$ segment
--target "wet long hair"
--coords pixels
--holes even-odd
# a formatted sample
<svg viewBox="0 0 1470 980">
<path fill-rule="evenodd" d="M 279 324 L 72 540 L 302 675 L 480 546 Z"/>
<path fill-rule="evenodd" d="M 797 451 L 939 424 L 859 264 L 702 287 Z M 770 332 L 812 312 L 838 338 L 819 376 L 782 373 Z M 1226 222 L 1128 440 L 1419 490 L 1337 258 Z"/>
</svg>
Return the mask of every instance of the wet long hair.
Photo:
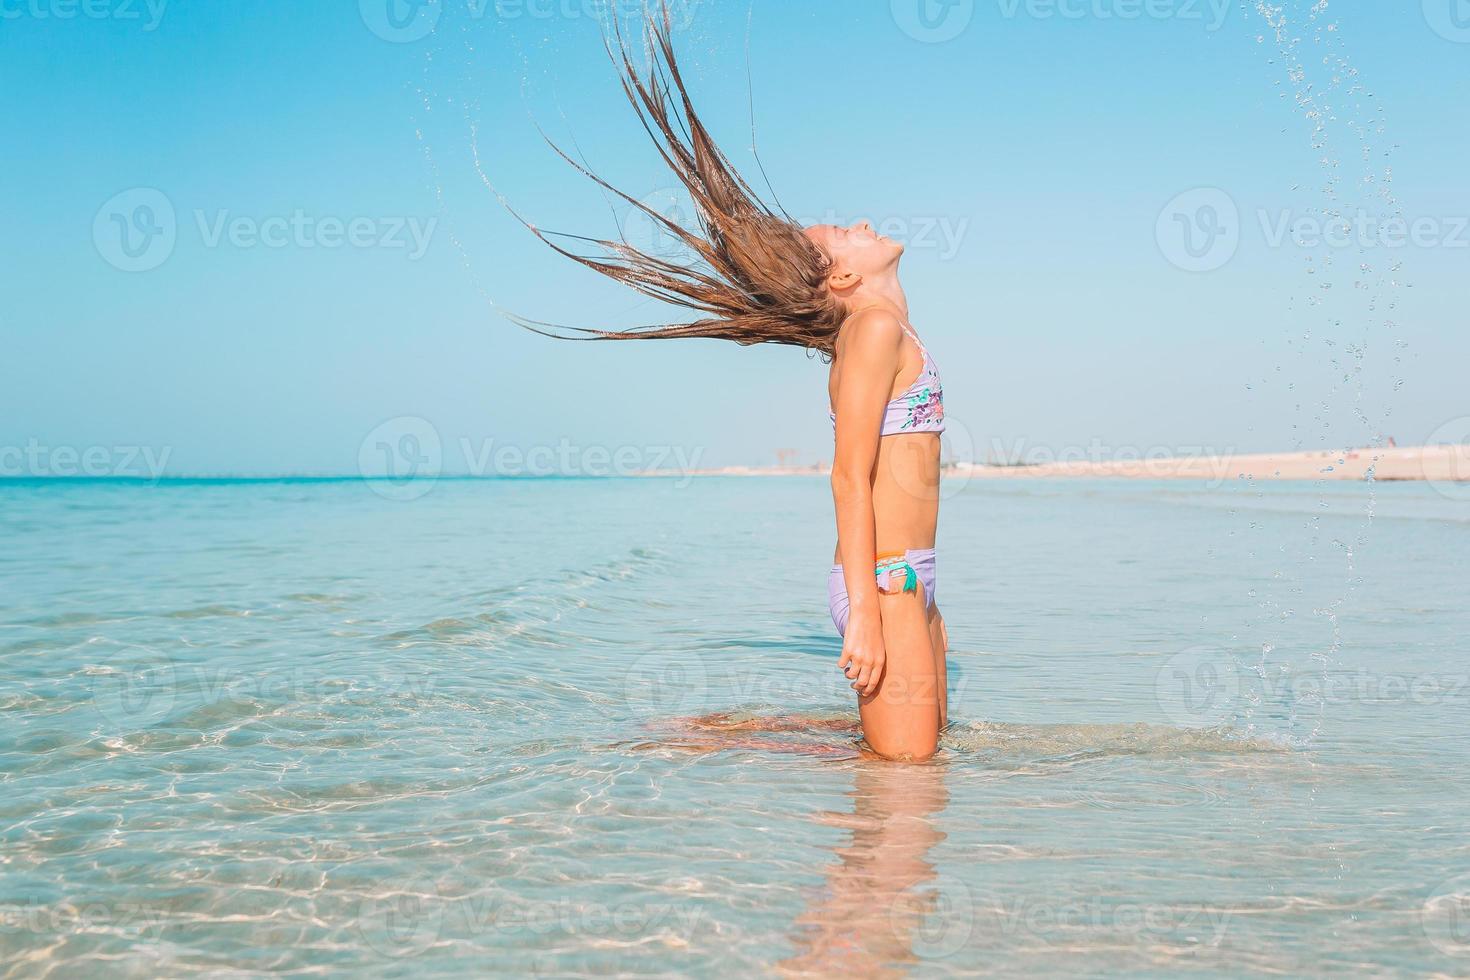
<svg viewBox="0 0 1470 980">
<path fill-rule="evenodd" d="M 609 184 L 551 142 L 552 148 L 572 167 L 639 212 L 682 245 L 681 253 L 660 258 L 631 245 L 626 239 L 608 240 L 544 231 L 521 219 L 534 234 L 558 253 L 646 295 L 700 313 L 693 322 L 652 324 L 619 330 L 560 327 L 514 316 L 525 327 L 560 339 L 625 340 L 714 337 L 744 345 L 771 343 L 802 347 L 830 357 L 846 313 L 843 305 L 827 286 L 832 260 L 806 236 L 801 226 L 788 215 L 765 204 L 718 147 L 696 113 L 675 58 L 668 0 L 658 0 L 657 11 L 646 18 L 642 33 L 649 55 L 647 69 L 636 66 L 615 13 L 611 37 L 605 31 L 604 41 L 630 105 L 667 166 L 693 200 L 695 222 L 687 227 Z M 586 251 L 574 251 L 559 240 L 578 240 Z"/>
</svg>

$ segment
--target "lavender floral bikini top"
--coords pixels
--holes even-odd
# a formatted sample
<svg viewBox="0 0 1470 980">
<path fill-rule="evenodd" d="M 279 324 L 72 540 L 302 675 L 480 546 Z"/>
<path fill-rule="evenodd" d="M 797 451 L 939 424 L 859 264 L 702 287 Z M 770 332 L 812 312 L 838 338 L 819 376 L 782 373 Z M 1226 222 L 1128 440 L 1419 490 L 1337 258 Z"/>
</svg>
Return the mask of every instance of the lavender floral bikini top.
<svg viewBox="0 0 1470 980">
<path fill-rule="evenodd" d="M 914 342 L 923 356 L 923 365 L 917 378 L 905 391 L 887 404 L 880 435 L 887 436 L 913 432 L 930 432 L 941 433 L 945 430 L 942 383 L 936 365 L 926 349 L 909 327 L 905 325 L 903 330 Z M 836 419 L 835 413 L 829 412 L 835 433 Z"/>
</svg>

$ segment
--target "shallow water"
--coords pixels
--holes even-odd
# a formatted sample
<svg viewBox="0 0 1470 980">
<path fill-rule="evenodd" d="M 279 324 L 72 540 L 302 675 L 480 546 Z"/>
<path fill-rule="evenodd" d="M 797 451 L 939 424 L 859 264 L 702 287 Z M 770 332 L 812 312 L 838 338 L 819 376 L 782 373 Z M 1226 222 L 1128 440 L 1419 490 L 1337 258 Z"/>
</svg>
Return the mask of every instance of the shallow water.
<svg viewBox="0 0 1470 980">
<path fill-rule="evenodd" d="M 935 765 L 894 767 L 861 758 L 824 598 L 832 541 L 827 490 L 820 479 L 442 482 L 414 502 L 393 501 L 362 482 L 0 485 L 0 946 L 8 974 L 145 976 L 268 970 L 400 976 L 457 972 L 691 974 L 1282 974 L 1470 972 L 1470 782 L 1465 752 L 1470 506 L 1414 484 L 1377 487 L 1370 526 L 1368 487 L 1006 482 L 953 485 L 943 513 L 938 596 L 951 628 L 952 725 Z M 745 730 L 791 714 L 804 719 L 770 735 Z M 680 719 L 717 712 L 720 722 L 695 729 Z"/>
</svg>

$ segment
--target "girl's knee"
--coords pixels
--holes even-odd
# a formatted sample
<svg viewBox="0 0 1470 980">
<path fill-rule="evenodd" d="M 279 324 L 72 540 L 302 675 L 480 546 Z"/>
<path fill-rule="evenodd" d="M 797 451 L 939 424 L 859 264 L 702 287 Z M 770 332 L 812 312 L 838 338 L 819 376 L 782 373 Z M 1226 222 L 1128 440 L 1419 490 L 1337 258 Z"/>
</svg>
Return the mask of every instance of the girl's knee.
<svg viewBox="0 0 1470 980">
<path fill-rule="evenodd" d="M 931 741 L 926 739 L 900 740 L 891 744 L 879 744 L 869 737 L 868 742 L 873 752 L 887 761 L 897 762 L 920 763 L 929 761 L 937 752 L 937 740 Z"/>
</svg>

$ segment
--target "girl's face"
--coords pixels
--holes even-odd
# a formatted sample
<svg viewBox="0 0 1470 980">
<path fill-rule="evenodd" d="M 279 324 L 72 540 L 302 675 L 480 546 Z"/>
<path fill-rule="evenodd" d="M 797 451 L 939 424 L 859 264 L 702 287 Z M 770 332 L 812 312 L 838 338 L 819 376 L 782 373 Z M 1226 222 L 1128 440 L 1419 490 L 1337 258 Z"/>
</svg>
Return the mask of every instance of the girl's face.
<svg viewBox="0 0 1470 980">
<path fill-rule="evenodd" d="M 901 243 L 877 234 L 870 223 L 864 220 L 847 227 L 820 225 L 806 229 L 807 236 L 833 260 L 833 278 L 856 277 L 859 281 L 893 274 L 905 249 Z"/>
</svg>

